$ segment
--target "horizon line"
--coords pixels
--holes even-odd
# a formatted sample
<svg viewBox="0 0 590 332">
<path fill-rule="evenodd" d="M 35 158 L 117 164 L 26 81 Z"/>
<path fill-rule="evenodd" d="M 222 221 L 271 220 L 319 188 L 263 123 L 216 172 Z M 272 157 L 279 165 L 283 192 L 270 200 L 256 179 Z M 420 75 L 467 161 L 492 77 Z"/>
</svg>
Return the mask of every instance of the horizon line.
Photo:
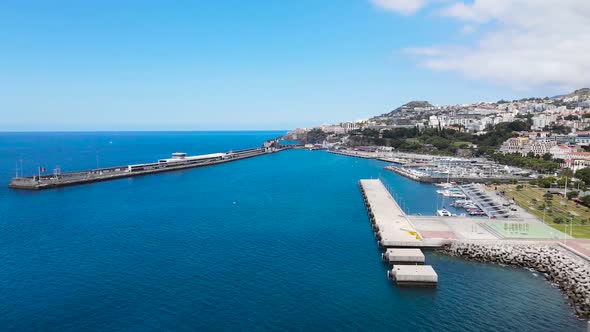
<svg viewBox="0 0 590 332">
<path fill-rule="evenodd" d="M 120 132 L 259 132 L 288 131 L 292 129 L 218 129 L 196 130 L 189 129 L 167 130 L 120 130 L 112 129 L 110 130 L 0 130 L 0 134 L 7 133 L 97 133 Z"/>
</svg>

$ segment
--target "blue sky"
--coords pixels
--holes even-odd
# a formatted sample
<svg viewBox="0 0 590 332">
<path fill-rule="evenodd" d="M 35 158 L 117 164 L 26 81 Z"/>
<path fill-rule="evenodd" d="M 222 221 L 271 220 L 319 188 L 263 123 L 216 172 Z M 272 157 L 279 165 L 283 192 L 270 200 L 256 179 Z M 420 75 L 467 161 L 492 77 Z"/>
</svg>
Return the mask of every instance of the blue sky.
<svg viewBox="0 0 590 332">
<path fill-rule="evenodd" d="M 442 45 L 456 47 L 458 56 L 467 58 L 473 54 L 468 51 L 503 22 L 478 20 L 476 29 L 461 17 L 440 14 L 449 1 L 439 0 L 408 11 L 386 6 L 388 1 L 354 0 L 241 1 L 237 0 L 201 1 L 31 1 L 3 1 L 0 7 L 0 130 L 201 130 L 224 129 L 284 129 L 365 118 L 386 112 L 410 100 L 428 100 L 435 104 L 459 103 L 520 97 L 554 95 L 570 87 L 562 82 L 540 81 L 530 86 L 517 79 L 507 82 L 485 73 L 470 75 L 449 60 L 454 48 L 434 48 Z"/>
</svg>

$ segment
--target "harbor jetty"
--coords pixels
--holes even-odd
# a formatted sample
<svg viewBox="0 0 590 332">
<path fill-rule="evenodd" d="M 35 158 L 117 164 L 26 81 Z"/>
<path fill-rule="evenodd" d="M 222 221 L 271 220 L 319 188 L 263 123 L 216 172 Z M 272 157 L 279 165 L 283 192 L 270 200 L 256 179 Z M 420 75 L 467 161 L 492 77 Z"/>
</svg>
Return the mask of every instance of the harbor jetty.
<svg viewBox="0 0 590 332">
<path fill-rule="evenodd" d="M 417 267 L 413 266 L 396 265 L 399 263 L 424 264 L 424 256 L 419 248 L 432 247 L 431 243 L 426 242 L 412 224 L 404 212 L 380 180 L 376 179 L 365 179 L 358 182 L 378 244 L 385 251 L 383 258 L 395 264 L 392 269 L 386 275 L 401 286 L 436 286 L 438 277 L 431 266 L 423 265 Z M 416 250 L 394 250 L 394 248 L 413 248 Z"/>
<path fill-rule="evenodd" d="M 414 228 L 405 214 L 379 179 L 372 179 L 370 180 L 360 180 L 360 186 L 374 230 L 380 246 L 384 248 L 399 247 L 420 247 L 422 243 L 421 236 Z"/>
<path fill-rule="evenodd" d="M 41 174 L 30 176 L 21 176 L 13 178 L 8 187 L 13 189 L 34 190 L 40 190 L 112 180 L 131 177 L 148 175 L 179 170 L 216 165 L 269 154 L 300 147 L 299 145 L 279 145 L 277 141 L 267 141 L 262 147 L 219 153 L 210 154 L 195 156 L 187 156 L 187 154 L 179 152 L 173 153 L 171 158 L 161 159 L 156 162 L 150 163 L 129 165 L 69 172 L 57 172 L 47 175 Z"/>
<path fill-rule="evenodd" d="M 587 258 L 581 257 L 559 244 L 553 243 L 508 242 L 465 241 L 454 241 L 440 251 L 449 255 L 482 262 L 517 266 L 533 270 L 544 275 L 546 279 L 559 286 L 572 302 L 578 317 L 590 318 L 590 265 Z"/>
</svg>

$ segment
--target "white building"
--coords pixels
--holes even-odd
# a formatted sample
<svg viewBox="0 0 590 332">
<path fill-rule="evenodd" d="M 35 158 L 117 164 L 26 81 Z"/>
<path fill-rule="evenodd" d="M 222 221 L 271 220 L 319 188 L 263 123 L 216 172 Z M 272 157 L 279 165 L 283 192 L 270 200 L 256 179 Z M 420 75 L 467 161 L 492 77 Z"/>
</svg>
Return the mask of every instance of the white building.
<svg viewBox="0 0 590 332">
<path fill-rule="evenodd" d="M 534 130 L 540 130 L 547 126 L 549 126 L 556 121 L 556 116 L 554 115 L 550 115 L 542 114 L 540 115 L 534 116 L 532 119 L 533 123 L 532 128 Z"/>
<path fill-rule="evenodd" d="M 429 118 L 428 126 L 432 128 L 439 128 L 439 127 L 441 124 L 439 119 L 438 116 L 434 115 L 431 115 Z"/>
<path fill-rule="evenodd" d="M 524 136 L 510 138 L 503 143 L 500 149 L 500 152 L 505 153 L 519 153 L 524 156 L 531 152 L 538 156 L 543 155 L 550 152 L 551 148 L 555 147 L 557 144 L 556 140 L 552 139 L 532 139 L 528 137 Z"/>
<path fill-rule="evenodd" d="M 522 152 L 522 155 L 526 155 L 530 152 L 537 156 L 543 155 L 547 153 L 549 153 L 551 148 L 557 145 L 557 141 L 550 139 L 540 139 L 536 140 L 533 140 L 532 143 L 528 144 Z"/>
<path fill-rule="evenodd" d="M 359 129 L 362 127 L 358 124 L 360 123 L 352 122 L 345 122 L 340 124 L 341 127 L 344 128 L 345 132 L 346 132 Z"/>
<path fill-rule="evenodd" d="M 581 169 L 586 168 L 590 166 L 590 159 L 581 159 L 577 158 L 579 159 L 571 159 L 565 160 L 562 166 L 569 168 L 574 172 L 575 172 Z"/>
<path fill-rule="evenodd" d="M 342 127 L 338 125 L 324 125 L 319 128 L 324 132 L 326 133 L 343 134 L 345 133 L 345 129 Z"/>
<path fill-rule="evenodd" d="M 553 158 L 566 160 L 567 159 L 571 159 L 573 158 L 575 153 L 580 152 L 584 152 L 582 151 L 584 150 L 577 146 L 573 145 L 558 145 L 551 147 L 549 153 L 551 154 Z"/>
<path fill-rule="evenodd" d="M 529 144 L 530 140 L 528 137 L 515 137 L 507 139 L 500 147 L 500 152 L 505 153 L 503 154 L 518 153 L 522 153 L 527 145 Z"/>
</svg>

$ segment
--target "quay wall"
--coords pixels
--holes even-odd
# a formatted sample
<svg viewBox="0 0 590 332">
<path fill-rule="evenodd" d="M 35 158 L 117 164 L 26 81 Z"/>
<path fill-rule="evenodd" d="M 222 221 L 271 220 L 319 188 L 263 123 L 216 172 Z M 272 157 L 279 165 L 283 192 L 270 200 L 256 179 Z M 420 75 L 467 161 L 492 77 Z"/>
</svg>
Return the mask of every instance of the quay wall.
<svg viewBox="0 0 590 332">
<path fill-rule="evenodd" d="M 574 254 L 555 243 L 521 243 L 499 242 L 455 241 L 439 251 L 449 255 L 481 262 L 511 265 L 531 269 L 543 274 L 548 280 L 558 285 L 571 301 L 578 317 L 586 318 L 590 317 L 590 265 L 588 261 Z"/>
<path fill-rule="evenodd" d="M 360 158 L 367 159 L 375 159 L 378 157 L 371 153 L 363 152 L 340 151 L 335 151 L 327 150 L 329 153 L 347 156 Z"/>
<path fill-rule="evenodd" d="M 385 169 L 393 172 L 418 182 L 427 183 L 441 183 L 445 182 L 466 183 L 489 183 L 493 181 L 498 181 L 501 183 L 509 183 L 515 180 L 520 181 L 525 181 L 531 179 L 516 177 L 500 177 L 496 178 L 476 177 L 435 177 L 427 175 L 418 175 L 411 172 L 409 170 L 392 166 L 386 166 Z"/>
</svg>

